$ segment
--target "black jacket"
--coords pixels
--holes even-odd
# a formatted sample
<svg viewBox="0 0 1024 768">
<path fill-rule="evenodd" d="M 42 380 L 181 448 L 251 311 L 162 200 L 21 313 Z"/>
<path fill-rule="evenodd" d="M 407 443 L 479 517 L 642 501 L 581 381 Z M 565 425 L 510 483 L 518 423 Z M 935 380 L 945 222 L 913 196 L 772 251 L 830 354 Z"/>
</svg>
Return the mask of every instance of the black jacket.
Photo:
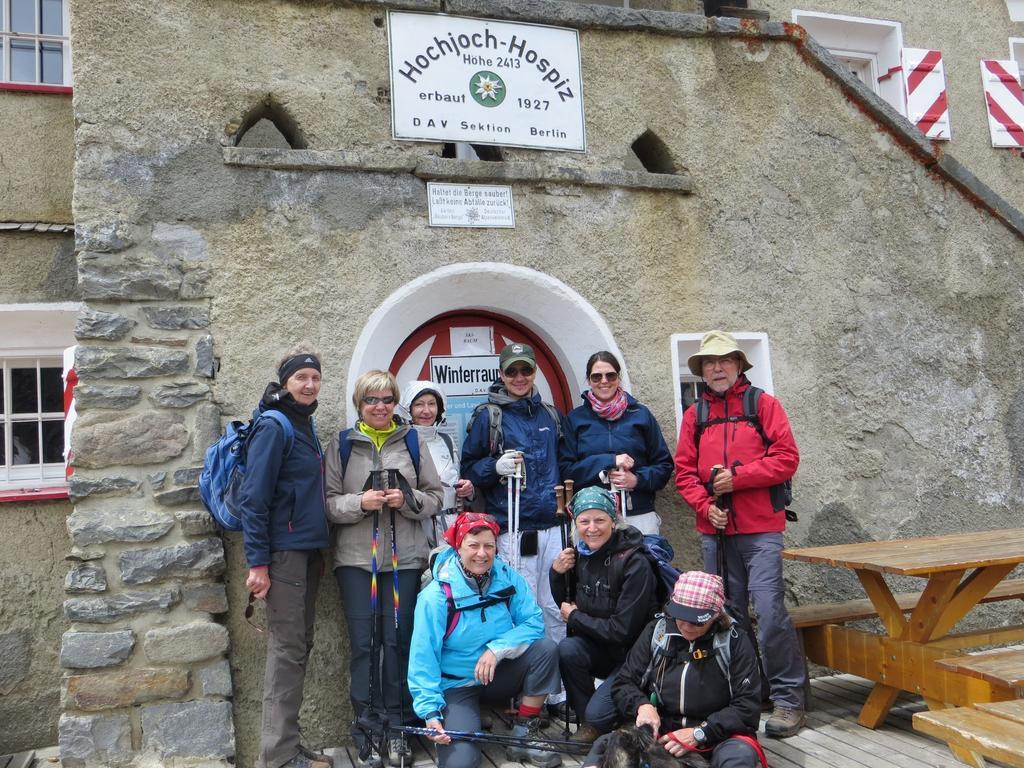
<svg viewBox="0 0 1024 768">
<path fill-rule="evenodd" d="M 569 572 L 571 593 L 575 596 L 577 610 L 570 614 L 567 624 L 567 635 L 583 636 L 602 643 L 616 662 L 623 660 L 639 634 L 657 611 L 656 578 L 650 562 L 641 551 L 626 552 L 642 548 L 643 536 L 636 528 L 628 527 L 613 531 L 611 538 L 601 549 L 586 558 L 577 553 L 576 566 Z M 565 590 L 565 575 L 556 573 L 553 569 L 548 573 L 552 595 L 557 605 L 567 601 Z"/>
<path fill-rule="evenodd" d="M 658 620 L 654 619 L 645 629 L 632 648 L 613 685 L 613 698 L 622 715 L 630 720 L 635 719 L 639 705 L 651 702 L 651 694 L 655 689 L 658 694 L 657 708 L 662 721 L 661 732 L 702 725 L 709 746 L 714 746 L 735 733 L 755 734 L 759 724 L 761 687 L 756 657 L 748 636 L 736 625 L 724 630 L 728 633 L 731 659 L 729 665 L 731 688 L 714 653 L 715 626 L 691 644 L 678 634 L 674 621 L 667 619 L 668 637 L 663 670 L 660 664 L 647 676 L 652 655 L 651 642 Z M 698 660 L 692 658 L 694 650 L 708 652 L 707 657 Z"/>
</svg>

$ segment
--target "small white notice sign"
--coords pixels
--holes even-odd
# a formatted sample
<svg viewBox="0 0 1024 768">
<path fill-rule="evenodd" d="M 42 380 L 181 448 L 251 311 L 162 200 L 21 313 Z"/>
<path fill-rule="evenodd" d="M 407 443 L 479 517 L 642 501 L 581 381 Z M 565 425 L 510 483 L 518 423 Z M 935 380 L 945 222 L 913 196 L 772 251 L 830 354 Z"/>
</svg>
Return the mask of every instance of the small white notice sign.
<svg viewBox="0 0 1024 768">
<path fill-rule="evenodd" d="M 450 327 L 450 338 L 452 356 L 486 355 L 493 354 L 493 326 L 476 326 L 474 327 Z"/>
<path fill-rule="evenodd" d="M 429 225 L 440 227 L 480 227 L 515 228 L 515 223 L 511 186 L 495 185 L 468 185 L 434 182 L 427 182 Z"/>
</svg>

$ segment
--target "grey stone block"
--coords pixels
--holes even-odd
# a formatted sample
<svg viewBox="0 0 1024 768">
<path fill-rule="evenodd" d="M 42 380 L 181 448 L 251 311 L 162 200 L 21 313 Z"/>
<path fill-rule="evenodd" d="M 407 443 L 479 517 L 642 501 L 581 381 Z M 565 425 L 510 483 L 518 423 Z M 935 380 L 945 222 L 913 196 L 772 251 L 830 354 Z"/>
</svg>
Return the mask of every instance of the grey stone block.
<svg viewBox="0 0 1024 768">
<path fill-rule="evenodd" d="M 141 378 L 185 373 L 188 369 L 189 358 L 187 352 L 156 347 L 108 347 L 102 348 L 80 346 L 76 353 L 75 366 L 80 378 Z"/>
<path fill-rule="evenodd" d="M 222 542 L 218 539 L 210 538 L 164 548 L 123 551 L 118 559 L 122 581 L 126 584 L 142 584 L 170 578 L 200 579 L 220 575 L 226 569 Z"/>
<path fill-rule="evenodd" d="M 197 485 L 202 471 L 202 466 L 197 467 L 191 467 L 179 469 L 174 472 L 173 477 L 174 482 L 179 485 Z"/>
<path fill-rule="evenodd" d="M 223 659 L 199 670 L 198 676 L 204 696 L 212 696 L 231 697 L 233 692 L 230 665 L 227 659 Z"/>
<path fill-rule="evenodd" d="M 68 631 L 63 634 L 60 656 L 60 666 L 67 668 L 100 668 L 118 665 L 130 656 L 135 644 L 135 634 L 129 630 L 113 632 L 84 632 Z"/>
<path fill-rule="evenodd" d="M 223 655 L 229 647 L 229 639 L 226 627 L 212 622 L 193 622 L 168 628 L 159 628 L 150 630 L 146 633 L 143 645 L 144 652 L 151 662 L 159 664 L 186 664 L 205 660 Z"/>
<path fill-rule="evenodd" d="M 85 251 L 78 254 L 78 285 L 82 296 L 87 299 L 123 299 L 134 300 L 178 298 L 184 275 L 184 270 L 181 264 L 133 249 L 116 253 Z"/>
<path fill-rule="evenodd" d="M 181 589 L 175 586 L 161 590 L 149 591 L 131 591 L 108 597 L 94 597 L 72 598 L 64 602 L 64 614 L 68 621 L 102 623 L 111 623 L 130 616 L 150 611 L 167 612 L 181 600 Z"/>
<path fill-rule="evenodd" d="M 215 374 L 215 365 L 213 343 L 213 339 L 212 335 L 205 335 L 197 341 L 195 349 L 196 353 L 196 359 L 195 374 L 208 378 L 213 378 Z"/>
<path fill-rule="evenodd" d="M 73 501 L 81 500 L 91 495 L 129 494 L 139 490 L 141 485 L 138 481 L 131 478 L 120 476 L 102 477 L 96 478 L 84 476 L 77 472 L 69 479 L 69 495 Z"/>
<path fill-rule="evenodd" d="M 147 474 L 147 479 L 152 489 L 156 491 L 162 489 L 166 481 L 167 473 L 163 471 L 156 472 Z"/>
<path fill-rule="evenodd" d="M 86 308 L 79 313 L 74 329 L 74 334 L 77 339 L 95 339 L 118 340 L 127 335 L 136 323 L 123 315 L 93 310 Z"/>
<path fill-rule="evenodd" d="M 186 408 L 198 402 L 208 399 L 211 390 L 206 384 L 194 381 L 184 381 L 163 384 L 153 389 L 148 396 L 150 401 L 159 406 L 170 408 Z"/>
<path fill-rule="evenodd" d="M 184 604 L 189 610 L 214 614 L 226 613 L 228 609 L 228 601 L 224 584 L 199 584 L 197 585 L 184 585 L 183 590 L 183 596 Z"/>
<path fill-rule="evenodd" d="M 28 674 L 31 660 L 31 634 L 26 630 L 14 630 L 0 633 L 0 695 L 5 695 L 11 692 Z"/>
<path fill-rule="evenodd" d="M 95 563 L 89 562 L 80 564 L 74 567 L 65 576 L 65 591 L 69 593 L 104 592 L 107 588 L 107 581 L 104 569 Z"/>
<path fill-rule="evenodd" d="M 129 760 L 131 756 L 131 734 L 129 717 L 125 715 L 109 715 L 83 716 L 64 714 L 60 718 L 58 728 L 61 765 L 73 768 L 81 768 L 87 764 L 98 765 L 115 765 Z"/>
<path fill-rule="evenodd" d="M 190 509 L 188 510 L 178 510 L 174 514 L 180 525 L 184 534 L 188 536 L 209 535 L 217 533 L 217 527 L 210 513 L 204 509 Z"/>
<path fill-rule="evenodd" d="M 195 503 L 201 501 L 197 487 L 190 487 L 172 490 L 154 494 L 154 498 L 157 503 L 166 506 L 175 506 Z"/>
<path fill-rule="evenodd" d="M 102 559 L 105 555 L 105 549 L 99 547 L 85 548 L 77 546 L 73 546 L 70 552 L 65 556 L 64 560 L 84 562 Z"/>
<path fill-rule="evenodd" d="M 234 736 L 230 701 L 199 701 L 143 707 L 141 716 L 143 749 L 155 751 L 160 757 L 207 758 L 230 757 L 234 755 Z"/>
<path fill-rule="evenodd" d="M 147 306 L 142 309 L 147 323 L 151 328 L 166 330 L 194 330 L 208 327 L 210 322 L 210 314 L 208 309 L 190 306 L 171 306 L 155 307 Z"/>
<path fill-rule="evenodd" d="M 101 468 L 110 466 L 156 464 L 178 456 L 183 452 L 188 442 L 188 434 L 182 414 L 158 412 L 143 412 L 101 423 L 79 423 L 73 432 L 72 439 L 75 467 Z"/>
<path fill-rule="evenodd" d="M 67 527 L 73 543 L 79 546 L 115 541 L 130 542 L 145 542 L 158 540 L 174 526 L 173 518 L 161 511 L 132 508 L 113 508 L 107 506 L 99 508 L 77 508 L 67 519 Z"/>
<path fill-rule="evenodd" d="M 221 431 L 221 414 L 219 408 L 212 403 L 205 402 L 196 407 L 195 420 L 193 427 L 192 461 L 196 463 L 203 463 L 206 449 L 219 438 Z"/>
<path fill-rule="evenodd" d="M 88 218 L 75 223 L 75 241 L 76 249 L 80 251 L 113 252 L 122 250 L 134 244 L 134 233 L 130 224 L 122 220 L 114 220 L 110 221 L 97 218 Z"/>
<path fill-rule="evenodd" d="M 179 259 L 185 262 L 199 262 L 208 260 L 208 251 L 206 242 L 201 233 L 197 230 L 185 224 L 157 222 L 153 227 L 151 238 L 160 252 L 169 257 Z"/>
<path fill-rule="evenodd" d="M 178 668 L 134 669 L 121 669 L 89 674 L 77 674 L 66 677 L 65 696 L 68 708 L 89 711 L 123 708 L 140 703 L 179 698 L 189 691 L 191 684 L 189 670 Z"/>
<path fill-rule="evenodd" d="M 138 402 L 141 398 L 141 387 L 137 385 L 105 385 L 79 384 L 74 391 L 76 407 L 81 410 L 90 408 L 125 409 Z"/>
</svg>

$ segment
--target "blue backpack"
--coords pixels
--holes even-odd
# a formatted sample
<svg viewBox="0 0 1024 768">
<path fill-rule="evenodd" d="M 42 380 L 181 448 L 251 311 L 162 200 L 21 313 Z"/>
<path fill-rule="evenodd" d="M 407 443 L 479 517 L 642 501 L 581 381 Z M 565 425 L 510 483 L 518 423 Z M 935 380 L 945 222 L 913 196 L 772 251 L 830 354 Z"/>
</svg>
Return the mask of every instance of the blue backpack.
<svg viewBox="0 0 1024 768">
<path fill-rule="evenodd" d="M 641 554 L 649 563 L 656 577 L 656 596 L 659 605 L 663 605 L 670 598 L 675 584 L 681 572 L 671 562 L 674 557 L 674 550 L 667 538 L 654 534 L 643 535 L 643 543 L 635 547 L 630 547 L 615 554 L 611 561 L 609 571 L 609 588 L 613 599 L 617 599 L 623 580 L 626 560 L 635 553 Z"/>
<path fill-rule="evenodd" d="M 257 425 L 263 418 L 269 418 L 281 425 L 285 438 L 285 456 L 289 455 L 294 442 L 294 429 L 288 417 L 280 411 L 271 409 L 255 415 L 248 423 L 233 421 L 226 426 L 224 434 L 207 449 L 199 482 L 199 492 L 203 504 L 220 527 L 229 531 L 242 531 L 240 503 L 240 492 L 245 473 L 247 444 Z"/>
<path fill-rule="evenodd" d="M 415 429 L 409 429 L 405 435 L 405 443 L 413 464 L 416 475 L 417 487 L 419 486 L 420 456 L 419 437 Z M 346 470 L 349 458 L 352 451 L 352 444 L 350 439 L 353 429 L 349 428 L 341 431 L 339 438 L 339 455 L 343 474 Z M 451 451 L 450 438 L 440 433 L 447 440 L 446 444 Z"/>
</svg>

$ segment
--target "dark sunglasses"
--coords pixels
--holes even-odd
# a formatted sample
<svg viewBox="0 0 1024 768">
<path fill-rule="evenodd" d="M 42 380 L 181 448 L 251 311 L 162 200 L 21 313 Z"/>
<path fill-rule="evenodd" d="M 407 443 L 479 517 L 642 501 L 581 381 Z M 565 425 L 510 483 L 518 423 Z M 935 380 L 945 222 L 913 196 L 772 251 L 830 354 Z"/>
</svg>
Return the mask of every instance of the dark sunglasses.
<svg viewBox="0 0 1024 768">
<path fill-rule="evenodd" d="M 619 376 L 619 372 L 611 371 L 613 372 L 602 373 L 596 372 L 590 374 L 589 379 L 591 383 L 598 383 L 604 380 L 608 382 L 614 382 L 618 380 Z"/>
<path fill-rule="evenodd" d="M 266 629 L 251 621 L 254 614 L 255 593 L 250 592 L 248 598 L 248 602 L 244 612 L 244 617 L 247 623 L 256 631 L 261 634 L 266 634 Z"/>
<path fill-rule="evenodd" d="M 370 396 L 366 396 L 362 398 L 362 403 L 368 405 L 376 405 L 382 403 L 386 405 L 391 405 L 395 403 L 397 399 L 392 395 L 382 397 Z"/>
<path fill-rule="evenodd" d="M 531 376 L 534 372 L 534 368 L 530 367 L 524 367 L 520 368 L 510 367 L 504 370 L 504 375 L 510 378 L 513 378 L 521 375 L 524 376 Z"/>
</svg>

